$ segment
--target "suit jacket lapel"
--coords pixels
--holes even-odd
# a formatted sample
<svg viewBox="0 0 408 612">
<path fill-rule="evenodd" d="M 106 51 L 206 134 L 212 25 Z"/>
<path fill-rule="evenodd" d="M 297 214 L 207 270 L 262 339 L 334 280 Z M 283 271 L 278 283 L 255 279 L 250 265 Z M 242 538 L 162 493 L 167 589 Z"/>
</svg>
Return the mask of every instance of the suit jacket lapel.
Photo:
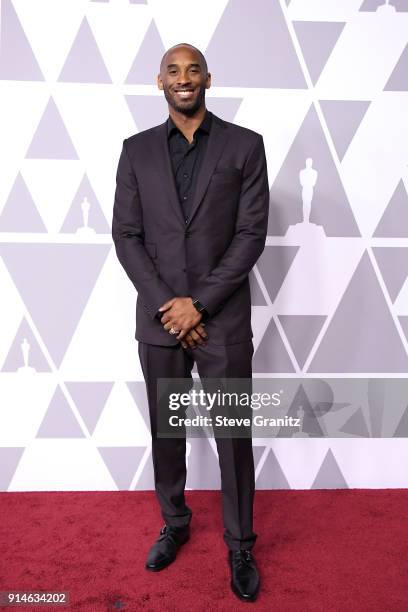
<svg viewBox="0 0 408 612">
<path fill-rule="evenodd" d="M 166 187 L 173 211 L 184 228 L 187 228 L 191 222 L 193 217 L 202 201 L 209 182 L 227 140 L 227 134 L 226 125 L 222 119 L 213 114 L 211 127 L 206 148 L 197 179 L 195 192 L 192 204 L 188 223 L 185 222 L 181 204 L 180 204 L 169 152 L 167 138 L 167 126 L 166 122 L 158 126 L 156 133 L 158 147 L 153 153 L 156 157 L 159 172 Z"/>
</svg>

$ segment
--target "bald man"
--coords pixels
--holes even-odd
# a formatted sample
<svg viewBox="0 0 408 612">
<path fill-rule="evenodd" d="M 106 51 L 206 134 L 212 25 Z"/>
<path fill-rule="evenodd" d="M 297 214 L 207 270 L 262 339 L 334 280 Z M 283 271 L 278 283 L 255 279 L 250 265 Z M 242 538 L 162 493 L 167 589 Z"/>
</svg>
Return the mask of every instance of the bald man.
<svg viewBox="0 0 408 612">
<path fill-rule="evenodd" d="M 164 123 L 124 139 L 118 166 L 112 226 L 112 234 L 118 258 L 137 291 L 136 324 L 139 357 L 146 385 L 152 440 L 152 455 L 156 494 L 165 523 L 149 552 L 145 567 L 152 571 L 162 570 L 175 560 L 179 548 L 189 540 L 192 511 L 186 503 L 184 493 L 186 478 L 186 437 L 160 437 L 157 382 L 163 378 L 192 380 L 191 372 L 195 362 L 203 387 L 206 380 L 237 378 L 251 381 L 253 351 L 249 273 L 264 249 L 268 224 L 269 194 L 266 159 L 262 135 L 222 119 L 206 109 L 205 92 L 212 84 L 204 55 L 191 44 L 181 43 L 168 49 L 161 61 L 157 84 L 168 102 L 169 116 Z M 224 540 L 227 546 L 232 590 L 243 601 L 254 601 L 259 591 L 260 580 L 252 549 L 257 537 L 253 530 L 254 468 L 251 435 L 221 437 L 215 433 L 221 476 Z"/>
</svg>

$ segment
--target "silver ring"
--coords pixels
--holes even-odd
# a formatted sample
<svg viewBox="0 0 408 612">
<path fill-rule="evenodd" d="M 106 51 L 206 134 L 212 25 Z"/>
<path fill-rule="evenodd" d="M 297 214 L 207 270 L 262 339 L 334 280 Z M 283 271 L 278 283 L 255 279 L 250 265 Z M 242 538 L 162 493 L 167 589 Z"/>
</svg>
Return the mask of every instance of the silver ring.
<svg viewBox="0 0 408 612">
<path fill-rule="evenodd" d="M 181 331 L 179 330 L 177 330 L 173 327 L 171 327 L 169 331 L 170 334 L 177 334 Z"/>
</svg>

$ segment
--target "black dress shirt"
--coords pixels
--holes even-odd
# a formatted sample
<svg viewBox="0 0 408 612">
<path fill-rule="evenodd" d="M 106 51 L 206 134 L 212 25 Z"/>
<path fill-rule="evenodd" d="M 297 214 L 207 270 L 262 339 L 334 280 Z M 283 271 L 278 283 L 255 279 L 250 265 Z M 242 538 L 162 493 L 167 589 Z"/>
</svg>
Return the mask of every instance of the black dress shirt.
<svg viewBox="0 0 408 612">
<path fill-rule="evenodd" d="M 167 121 L 167 131 L 169 152 L 178 195 L 185 219 L 187 224 L 190 212 L 199 172 L 207 143 L 212 121 L 212 113 L 207 108 L 203 120 L 194 133 L 191 144 L 175 124 L 170 115 Z M 208 311 L 202 310 L 202 322 L 208 318 Z M 163 313 L 159 312 L 157 315 L 160 319 Z"/>
</svg>

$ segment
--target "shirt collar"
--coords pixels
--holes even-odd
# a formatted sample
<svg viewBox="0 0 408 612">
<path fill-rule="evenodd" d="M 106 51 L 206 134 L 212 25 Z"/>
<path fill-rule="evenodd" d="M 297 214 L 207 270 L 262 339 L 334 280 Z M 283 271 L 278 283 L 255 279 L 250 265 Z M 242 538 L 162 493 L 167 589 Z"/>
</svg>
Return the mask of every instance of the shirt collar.
<svg viewBox="0 0 408 612">
<path fill-rule="evenodd" d="M 212 116 L 212 112 L 206 108 L 206 110 L 204 118 L 194 134 L 199 130 L 209 133 L 211 125 Z M 169 138 L 173 131 L 177 131 L 178 127 L 175 124 L 170 115 L 168 116 L 167 123 L 167 134 Z"/>
</svg>

